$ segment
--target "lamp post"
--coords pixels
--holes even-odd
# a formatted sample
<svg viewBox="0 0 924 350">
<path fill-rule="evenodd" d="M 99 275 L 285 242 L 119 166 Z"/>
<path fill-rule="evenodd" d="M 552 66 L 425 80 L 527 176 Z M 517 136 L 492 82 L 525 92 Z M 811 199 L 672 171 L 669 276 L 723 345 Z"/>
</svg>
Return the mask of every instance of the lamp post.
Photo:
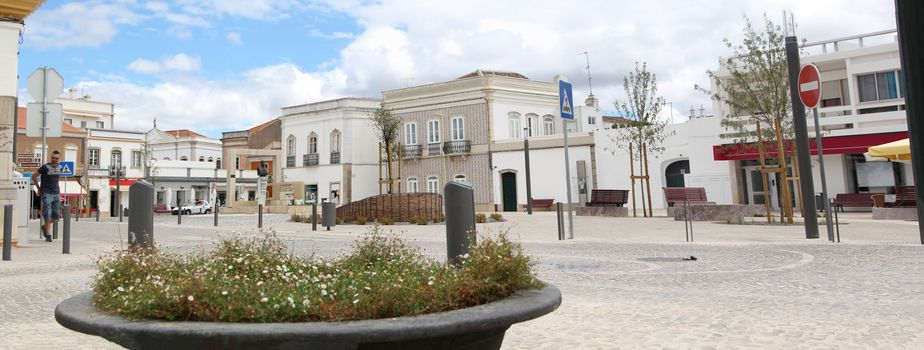
<svg viewBox="0 0 924 350">
<path fill-rule="evenodd" d="M 121 180 L 125 175 L 125 167 L 120 164 L 114 164 L 109 167 L 109 174 L 110 178 L 115 178 L 116 182 L 116 187 L 115 203 L 114 207 L 118 210 L 119 221 L 122 222 L 123 218 L 123 213 L 121 208 L 120 197 L 121 195 L 120 190 L 120 186 Z"/>
<path fill-rule="evenodd" d="M 532 215 L 532 206 L 531 183 L 530 165 L 529 156 L 529 148 L 528 137 L 529 135 L 528 128 L 524 128 L 524 146 L 525 168 L 526 187 L 527 199 L 527 211 L 528 215 Z"/>
</svg>

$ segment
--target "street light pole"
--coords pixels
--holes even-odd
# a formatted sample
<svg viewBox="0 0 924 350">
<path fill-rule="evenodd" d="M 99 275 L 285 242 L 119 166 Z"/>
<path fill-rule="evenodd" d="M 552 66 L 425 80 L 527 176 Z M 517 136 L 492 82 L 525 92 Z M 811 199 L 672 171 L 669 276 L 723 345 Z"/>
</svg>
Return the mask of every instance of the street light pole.
<svg viewBox="0 0 924 350">
<path fill-rule="evenodd" d="M 531 181 L 530 164 L 529 155 L 528 128 L 524 128 L 524 146 L 525 168 L 526 187 L 527 199 L 527 213 L 532 216 L 532 203 L 533 203 L 531 191 Z"/>
</svg>

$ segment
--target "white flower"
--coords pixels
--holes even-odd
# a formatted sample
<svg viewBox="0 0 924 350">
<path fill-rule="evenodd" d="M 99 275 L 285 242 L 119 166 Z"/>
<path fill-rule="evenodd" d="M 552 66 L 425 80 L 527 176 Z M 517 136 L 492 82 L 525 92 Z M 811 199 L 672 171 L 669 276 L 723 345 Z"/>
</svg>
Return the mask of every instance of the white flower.
<svg viewBox="0 0 924 350">
<path fill-rule="evenodd" d="M 194 297 L 195 296 L 189 295 L 187 298 L 188 302 L 189 300 L 190 302 L 195 300 Z"/>
<path fill-rule="evenodd" d="M 260 301 L 264 303 L 268 301 L 268 298 L 264 297 L 260 300 Z"/>
<path fill-rule="evenodd" d="M 325 284 L 320 284 L 320 287 L 322 290 L 327 288 L 327 285 Z"/>
<path fill-rule="evenodd" d="M 431 280 L 429 281 L 428 282 L 428 286 L 432 286 L 434 283 L 435 282 Z"/>
<path fill-rule="evenodd" d="M 321 295 L 324 296 L 328 295 L 328 292 L 327 291 L 322 289 L 321 291 Z"/>
<path fill-rule="evenodd" d="M 257 285 L 258 287 L 260 286 L 265 282 L 261 281 L 258 281 Z"/>
<path fill-rule="evenodd" d="M 124 292 L 126 290 L 121 286 L 120 286 L 116 289 L 120 292 Z"/>
<path fill-rule="evenodd" d="M 357 304 L 359 301 L 360 300 L 357 299 L 353 300 L 353 304 Z"/>
<path fill-rule="evenodd" d="M 226 295 L 229 293 L 226 291 L 222 291 L 221 293 L 222 295 Z"/>
</svg>

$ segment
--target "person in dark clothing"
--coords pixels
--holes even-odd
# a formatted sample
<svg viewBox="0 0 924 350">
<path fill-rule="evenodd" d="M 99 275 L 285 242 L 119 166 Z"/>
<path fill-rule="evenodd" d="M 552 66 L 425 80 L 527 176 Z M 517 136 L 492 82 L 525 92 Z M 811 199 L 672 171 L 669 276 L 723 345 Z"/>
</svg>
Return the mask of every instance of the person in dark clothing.
<svg viewBox="0 0 924 350">
<path fill-rule="evenodd" d="M 60 152 L 56 150 L 51 153 L 51 161 L 41 166 L 32 176 L 33 181 L 37 180 L 40 186 L 40 192 L 42 204 L 42 214 L 45 223 L 44 230 L 44 235 L 47 242 L 51 242 L 52 238 L 51 231 L 53 223 L 57 221 L 61 216 L 60 212 L 61 208 L 59 183 L 59 179 L 61 172 L 61 168 L 59 163 L 60 157 Z"/>
</svg>

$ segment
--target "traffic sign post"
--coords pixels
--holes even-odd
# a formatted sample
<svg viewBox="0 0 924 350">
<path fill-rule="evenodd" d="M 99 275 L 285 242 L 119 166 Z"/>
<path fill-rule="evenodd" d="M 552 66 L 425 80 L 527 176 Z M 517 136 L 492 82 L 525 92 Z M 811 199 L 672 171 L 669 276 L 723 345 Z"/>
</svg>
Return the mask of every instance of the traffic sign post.
<svg viewBox="0 0 924 350">
<path fill-rule="evenodd" d="M 571 188 L 570 179 L 570 164 L 568 146 L 568 135 L 567 120 L 574 120 L 574 112 L 572 86 L 563 76 L 559 76 L 559 98 L 560 102 L 559 107 L 562 120 L 563 141 L 564 149 L 566 180 L 566 192 L 568 207 L 567 206 L 568 214 L 569 232 L 568 239 L 574 239 L 573 225 Z"/>
<path fill-rule="evenodd" d="M 826 229 L 829 241 L 835 242 L 833 224 L 831 216 L 831 208 L 828 199 L 824 161 L 823 156 L 822 137 L 818 113 L 818 104 L 820 100 L 821 92 L 821 85 L 820 74 L 816 66 L 812 64 L 808 64 L 801 68 L 798 79 L 799 89 L 799 96 L 802 102 L 806 107 L 813 109 L 814 120 L 814 124 L 816 135 L 816 145 L 822 189 L 822 198 L 824 205 Z"/>
<path fill-rule="evenodd" d="M 27 83 L 27 91 L 37 102 L 27 104 L 27 135 L 33 137 L 42 136 L 42 146 L 41 161 L 46 162 L 47 137 L 61 137 L 61 122 L 63 108 L 60 104 L 52 103 L 56 97 L 60 94 L 63 89 L 63 78 L 54 68 L 44 67 L 35 70 L 28 78 Z M 41 125 L 41 133 L 36 133 L 34 127 L 30 130 L 29 125 Z M 48 125 L 55 125 L 56 129 L 50 130 Z M 41 111 L 34 111 L 40 106 Z M 52 134 L 48 131 L 56 131 Z"/>
</svg>

